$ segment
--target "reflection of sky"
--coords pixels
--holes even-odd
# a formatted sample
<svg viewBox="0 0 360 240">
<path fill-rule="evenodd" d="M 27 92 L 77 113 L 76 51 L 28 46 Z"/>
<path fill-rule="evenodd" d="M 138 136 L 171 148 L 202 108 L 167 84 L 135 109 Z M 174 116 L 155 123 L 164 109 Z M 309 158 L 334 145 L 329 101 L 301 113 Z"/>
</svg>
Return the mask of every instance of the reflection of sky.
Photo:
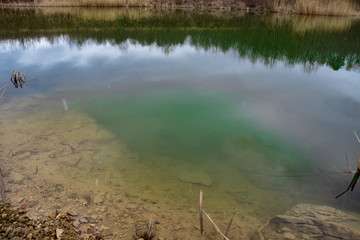
<svg viewBox="0 0 360 240">
<path fill-rule="evenodd" d="M 145 46 L 129 41 L 120 46 L 114 46 L 108 43 L 99 45 L 89 42 L 79 47 L 75 45 L 69 45 L 67 38 L 59 38 L 52 44 L 44 38 L 33 42 L 30 47 L 25 49 L 18 43 L 1 43 L 0 52 L 0 82 L 7 81 L 13 69 L 25 71 L 28 77 L 33 76 L 33 80 L 28 87 L 40 91 L 52 91 L 62 89 L 90 88 L 96 86 L 120 85 L 124 83 L 141 84 L 160 83 L 167 84 L 180 84 L 202 88 L 204 87 L 226 92 L 232 97 L 242 99 L 239 108 L 260 123 L 270 126 L 280 134 L 286 134 L 297 135 L 302 142 L 312 148 L 317 145 L 336 146 L 345 150 L 357 147 L 351 130 L 357 129 L 360 133 L 360 73 L 355 71 L 347 71 L 342 69 L 335 71 L 325 66 L 318 66 L 316 71 L 309 73 L 304 71 L 304 67 L 299 65 L 287 67 L 283 62 L 277 62 L 271 68 L 260 62 L 252 63 L 247 59 L 240 59 L 236 54 L 196 49 L 187 43 L 181 46 L 174 46 L 169 52 L 154 45 Z"/>
</svg>

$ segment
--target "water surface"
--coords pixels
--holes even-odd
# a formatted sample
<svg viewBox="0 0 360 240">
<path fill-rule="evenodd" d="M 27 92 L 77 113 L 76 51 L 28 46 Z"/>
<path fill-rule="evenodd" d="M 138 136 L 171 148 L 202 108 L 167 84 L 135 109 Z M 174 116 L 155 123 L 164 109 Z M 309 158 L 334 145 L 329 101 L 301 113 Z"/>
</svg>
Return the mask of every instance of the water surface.
<svg viewBox="0 0 360 240">
<path fill-rule="evenodd" d="M 23 96 L 42 96 L 40 105 L 29 113 L 41 114 L 56 111 L 55 118 L 64 111 L 62 99 L 66 100 L 69 111 L 87 116 L 116 137 L 126 148 L 130 154 L 125 164 L 115 157 L 108 167 L 114 172 L 123 176 L 132 193 L 147 204 L 157 204 L 160 209 L 184 210 L 196 207 L 197 191 L 204 189 L 207 209 L 230 211 L 235 209 L 247 218 L 263 219 L 288 210 L 292 205 L 303 202 L 330 205 L 346 209 L 359 210 L 359 205 L 354 202 L 360 195 L 357 189 L 337 201 L 333 198 L 347 187 L 351 177 L 342 171 L 357 169 L 359 144 L 352 131 L 360 132 L 360 94 L 360 24 L 357 19 L 343 18 L 236 14 L 223 16 L 207 13 L 197 13 L 150 11 L 64 9 L 17 10 L 1 9 L 0 52 L 0 85 L 6 84 L 13 69 L 24 71 L 28 77 L 28 85 L 23 89 L 15 89 L 9 83 L 3 96 L 3 102 L 10 102 Z M 210 184 L 198 183 L 194 175 L 192 180 L 183 180 L 183 174 L 197 174 L 211 179 Z"/>
</svg>

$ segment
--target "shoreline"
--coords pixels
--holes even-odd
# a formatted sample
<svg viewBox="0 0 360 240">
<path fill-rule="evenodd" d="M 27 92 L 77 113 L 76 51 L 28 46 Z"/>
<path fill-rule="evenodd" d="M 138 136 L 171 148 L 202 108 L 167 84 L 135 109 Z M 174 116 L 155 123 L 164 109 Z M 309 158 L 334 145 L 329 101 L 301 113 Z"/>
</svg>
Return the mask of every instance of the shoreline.
<svg viewBox="0 0 360 240">
<path fill-rule="evenodd" d="M 85 1 L 80 3 L 64 1 L 52 2 L 48 2 L 45 0 L 40 0 L 38 3 L 34 2 L 2 3 L 0 0 L 0 7 L 3 8 L 118 8 L 133 9 L 137 8 L 176 11 L 197 11 L 201 12 L 205 11 L 212 12 L 234 13 L 238 12 L 257 13 L 263 14 L 268 13 L 274 13 L 288 15 L 328 16 L 360 16 L 360 8 L 359 4 L 353 3 L 345 3 L 344 6 L 336 6 L 338 0 L 335 0 L 327 5 L 321 6 L 316 6 L 311 4 L 300 6 L 300 4 L 288 3 L 290 4 L 280 4 L 281 0 L 279 0 L 278 6 L 261 3 L 253 4 L 246 3 L 246 0 L 241 1 L 227 0 L 220 1 L 216 0 L 212 0 L 208 1 L 204 0 L 197 1 L 175 0 L 162 1 L 158 0 L 147 0 L 143 1 L 139 0 L 134 0 L 134 3 L 130 0 L 117 0 L 119 1 L 97 3 L 96 1 L 90 2 Z M 309 8 L 315 8 L 310 10 Z"/>
</svg>

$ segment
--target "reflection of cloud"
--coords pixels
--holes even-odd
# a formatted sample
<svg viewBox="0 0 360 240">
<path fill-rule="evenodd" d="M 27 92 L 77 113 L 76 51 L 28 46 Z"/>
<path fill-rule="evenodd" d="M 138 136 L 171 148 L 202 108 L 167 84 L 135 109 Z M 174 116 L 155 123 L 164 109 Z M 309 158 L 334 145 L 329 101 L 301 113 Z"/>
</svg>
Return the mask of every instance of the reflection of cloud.
<svg viewBox="0 0 360 240">
<path fill-rule="evenodd" d="M 196 50 L 188 44 L 183 46 L 175 45 L 168 51 L 160 48 L 155 45 L 145 46 L 140 45 L 138 42 L 129 40 L 123 43 L 120 47 L 109 43 L 102 44 L 97 45 L 91 42 L 86 43 L 79 48 L 75 48 L 69 45 L 68 40 L 63 37 L 58 39 L 54 42 L 50 42 L 45 38 L 32 42 L 32 48 L 21 51 L 18 52 L 17 63 L 25 66 L 38 65 L 42 67 L 48 67 L 63 63 L 70 63 L 76 67 L 84 67 L 89 66 L 92 61 L 96 61 L 104 63 L 116 62 L 120 58 L 125 55 L 127 58 L 147 60 L 165 58 L 170 60 L 184 57 L 189 54 L 197 52 Z M 15 51 L 22 48 L 20 42 L 16 41 L 11 43 L 2 43 L 2 48 L 1 52 L 5 53 L 11 51 Z"/>
<path fill-rule="evenodd" d="M 81 49 L 72 49 L 66 42 L 65 38 L 60 38 L 56 44 L 52 44 L 45 39 L 41 39 L 36 45 L 34 51 L 23 51 L 21 56 L 19 56 L 18 62 L 26 66 L 35 64 L 41 66 L 46 67 L 62 63 L 66 63 L 71 62 L 75 66 L 79 67 L 88 65 L 89 61 L 95 57 L 98 58 L 102 58 L 110 61 L 116 58 L 122 54 L 121 51 L 114 51 L 113 47 L 109 47 L 109 44 L 99 45 L 94 46 L 89 44 L 85 44 Z"/>
</svg>

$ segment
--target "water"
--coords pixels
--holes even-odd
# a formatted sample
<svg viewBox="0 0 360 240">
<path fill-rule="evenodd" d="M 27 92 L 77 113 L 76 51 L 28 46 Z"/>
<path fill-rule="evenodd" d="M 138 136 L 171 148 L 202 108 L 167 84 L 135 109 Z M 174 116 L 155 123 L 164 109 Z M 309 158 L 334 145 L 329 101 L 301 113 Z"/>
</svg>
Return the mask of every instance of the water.
<svg viewBox="0 0 360 240">
<path fill-rule="evenodd" d="M 351 178 L 342 171 L 357 169 L 359 144 L 352 131 L 360 132 L 359 94 L 360 90 L 360 24 L 357 19 L 345 18 L 234 14 L 222 15 L 215 14 L 112 9 L 63 9 L 17 10 L 1 9 L 0 86 L 7 84 L 2 100 L 2 124 L 12 131 L 3 131 L 3 135 L 16 139 L 13 144 L 1 143 L 6 148 L 2 155 L 11 154 L 17 158 L 14 146 L 31 156 L 17 157 L 37 170 L 42 152 L 50 157 L 53 145 L 72 146 L 54 152 L 50 162 L 53 173 L 44 170 L 43 180 L 50 181 L 57 177 L 63 185 L 70 170 L 73 174 L 67 194 L 75 199 L 83 199 L 102 188 L 97 194 L 103 196 L 113 209 L 116 204 L 135 203 L 165 219 L 176 214 L 190 224 L 179 228 L 167 228 L 187 236 L 197 222 L 196 215 L 198 190 L 203 189 L 205 194 L 204 207 L 226 222 L 236 208 L 238 220 L 233 234 L 247 236 L 268 217 L 284 212 L 297 203 L 315 203 L 355 211 L 360 210 L 356 200 L 360 194 L 356 189 L 337 201 L 333 198 L 346 188 Z M 13 69 L 25 72 L 28 78 L 28 85 L 22 89 L 16 89 L 7 81 Z M 22 141 L 25 134 L 39 146 L 29 145 L 31 141 Z M 133 219 L 145 214 L 138 209 Z M 117 218 L 120 212 L 110 212 L 111 217 Z M 114 200 L 119 195 L 125 195 L 119 203 Z M 245 224 L 250 230 L 247 234 L 242 229 Z M 111 210 L 97 209 L 100 214 Z M 30 150 L 20 149 L 27 144 Z M 172 217 L 174 224 L 179 218 Z"/>
</svg>

